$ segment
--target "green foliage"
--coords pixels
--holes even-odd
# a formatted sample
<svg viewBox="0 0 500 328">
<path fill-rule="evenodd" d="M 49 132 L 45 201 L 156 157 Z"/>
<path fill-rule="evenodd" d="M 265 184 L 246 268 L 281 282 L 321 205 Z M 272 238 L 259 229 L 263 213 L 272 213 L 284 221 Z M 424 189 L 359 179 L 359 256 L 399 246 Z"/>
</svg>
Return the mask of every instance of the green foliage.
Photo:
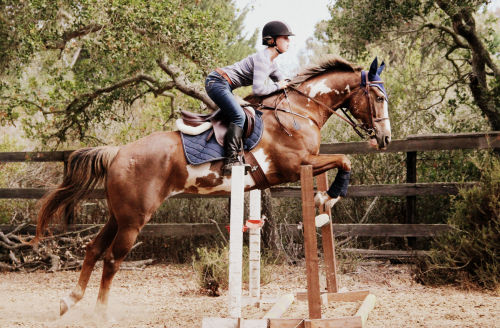
<svg viewBox="0 0 500 328">
<path fill-rule="evenodd" d="M 327 35 L 335 42 L 340 44 L 345 52 L 360 55 L 367 54 L 367 46 L 375 42 L 389 42 L 394 43 L 398 42 L 407 34 L 419 33 L 421 37 L 425 38 L 428 30 L 422 25 L 428 22 L 439 24 L 451 28 L 451 22 L 448 16 L 440 10 L 435 0 L 412 0 L 408 1 L 390 0 L 355 0 L 341 0 L 335 2 L 330 8 L 332 19 L 328 21 Z M 477 12 L 490 1 L 466 0 L 448 2 L 452 12 L 468 11 Z M 487 43 L 493 47 L 498 46 L 497 33 L 487 28 Z M 434 45 L 423 44 L 423 48 L 433 47 L 446 48 L 447 44 L 443 42 L 439 42 Z M 487 22 L 490 27 L 497 22 L 490 16 Z M 438 34 L 444 35 L 441 30 Z M 349 39 L 344 35 L 350 35 Z"/>
<path fill-rule="evenodd" d="M 347 52 L 352 52 L 356 54 L 361 54 L 366 51 L 365 47 L 366 43 L 385 36 L 386 31 L 398 26 L 409 21 L 420 12 L 421 1 L 415 0 L 408 1 L 386 0 L 379 1 L 361 0 L 357 1 L 343 0 L 334 2 L 336 3 L 330 7 L 332 19 L 329 22 L 327 30 L 331 41 L 338 43 Z M 344 37 L 349 34 L 352 37 Z"/>
<path fill-rule="evenodd" d="M 196 256 L 192 257 L 194 271 L 196 272 L 197 277 L 200 288 L 213 296 L 219 296 L 219 289 L 228 289 L 229 251 L 227 244 L 226 246 L 204 247 L 196 249 Z M 243 249 L 243 254 L 242 281 L 248 283 L 249 275 L 248 265 L 249 253 L 248 247 L 244 246 Z M 266 266 L 267 261 L 265 256 L 261 256 L 261 284 L 268 284 L 270 277 L 270 273 Z"/>
<path fill-rule="evenodd" d="M 155 213 L 152 219 L 152 222 L 159 223 L 172 223 L 176 222 L 183 223 L 210 223 L 214 222 L 222 223 L 226 223 L 229 216 L 228 202 L 226 198 L 218 199 L 206 199 L 202 198 L 186 199 L 179 199 L 171 198 L 166 203 L 165 201 Z"/>
<path fill-rule="evenodd" d="M 190 81 L 201 81 L 208 71 L 253 51 L 256 35 L 248 39 L 241 36 L 246 10 L 237 15 L 233 3 L 228 0 L 190 1 L 172 0 L 151 2 L 147 1 L 123 0 L 106 1 L 100 0 L 72 0 L 50 1 L 46 0 L 12 1 L 0 1 L 0 35 L 5 36 L 2 40 L 0 51 L 0 74 L 3 78 L 0 87 L 0 125 L 21 121 L 28 137 L 41 140 L 45 145 L 58 146 L 61 142 L 69 144 L 75 139 L 95 144 L 107 143 L 95 132 L 111 125 L 126 125 L 133 107 L 156 105 L 164 121 L 172 118 L 179 107 L 198 108 L 200 103 L 183 95 L 172 88 L 170 77 L 158 66 L 158 61 L 177 65 Z M 148 77 L 134 82 L 126 81 L 137 76 Z"/>
<path fill-rule="evenodd" d="M 435 240 L 429 258 L 424 259 L 417 264 L 415 271 L 418 281 L 427 284 L 441 284 L 454 283 L 467 284 L 471 283 L 488 289 L 497 290 L 500 286 L 500 259 L 499 255 L 500 247 L 500 160 L 494 156 L 482 161 L 477 165 L 481 170 L 482 174 L 479 186 L 469 189 L 460 190 L 460 194 L 452 203 L 453 210 L 448 223 L 455 228 L 452 232 Z"/>
<path fill-rule="evenodd" d="M 391 102 L 398 99 L 406 106 L 404 119 L 414 120 L 415 114 L 419 113 L 419 126 L 426 126 L 437 123 L 440 125 L 441 113 L 446 112 L 446 117 L 453 117 L 455 113 L 462 114 L 464 111 L 482 113 L 483 117 L 478 117 L 477 122 L 488 123 L 493 130 L 498 129 L 500 125 L 500 113 L 498 109 L 500 94 L 495 86 L 498 84 L 498 53 L 500 49 L 499 19 L 482 9 L 489 1 L 446 1 L 424 0 L 401 1 L 395 0 L 339 0 L 330 7 L 331 18 L 316 34 L 322 40 L 340 45 L 340 53 L 350 59 L 363 60 L 376 54 L 382 56 L 391 67 L 396 68 L 394 84 L 389 86 Z M 453 128 L 460 129 L 466 126 L 460 121 L 454 121 Z M 485 71 L 483 66 L 489 66 L 494 72 Z M 464 26 L 457 29 L 458 22 L 463 22 Z M 396 98 L 400 93 L 404 94 L 401 98 Z M 483 63 L 473 65 L 473 61 Z M 479 76 L 477 82 L 473 76 Z M 484 122 L 484 115 L 489 120 Z M 423 118 L 425 124 L 420 123 Z"/>
<path fill-rule="evenodd" d="M 227 289 L 228 285 L 228 262 L 229 253 L 227 247 L 217 247 L 212 249 L 204 248 L 197 248 L 196 252 L 197 257 L 193 256 L 193 267 L 197 277 L 199 286 L 204 290 L 209 291 L 214 296 L 219 296 L 218 288 Z"/>
</svg>

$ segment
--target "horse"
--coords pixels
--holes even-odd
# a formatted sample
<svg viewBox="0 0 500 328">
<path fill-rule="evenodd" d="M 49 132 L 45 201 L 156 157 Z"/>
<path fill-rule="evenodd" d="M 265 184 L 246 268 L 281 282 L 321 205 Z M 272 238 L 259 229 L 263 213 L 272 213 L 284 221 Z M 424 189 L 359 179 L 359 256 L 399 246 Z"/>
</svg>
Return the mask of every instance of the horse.
<svg viewBox="0 0 500 328">
<path fill-rule="evenodd" d="M 69 159 L 65 177 L 60 185 L 42 197 L 34 243 L 41 239 L 51 220 L 62 217 L 99 184 L 104 183 L 110 217 L 94 239 L 88 243 L 78 282 L 68 295 L 60 300 L 60 316 L 82 299 L 96 261 L 103 255 L 103 271 L 96 306 L 96 312 L 106 316 L 109 291 L 112 280 L 141 230 L 161 203 L 172 196 L 181 193 L 204 194 L 229 194 L 231 177 L 221 175 L 222 160 L 196 165 L 189 165 L 184 155 L 179 131 L 155 132 L 155 133 L 123 146 L 107 146 L 84 148 L 74 151 Z M 334 168 L 350 173 L 351 163 L 344 154 L 319 154 L 321 129 L 331 115 L 339 115 L 335 110 L 346 107 L 354 118 L 345 119 L 359 134 L 359 128 L 368 135 L 370 146 L 384 150 L 390 142 L 391 136 L 387 96 L 380 77 L 384 64 L 379 67 L 376 58 L 367 72 L 339 57 L 333 57 L 304 70 L 291 80 L 289 90 L 282 90 L 263 98 L 247 97 L 250 102 L 262 101 L 257 108 L 274 108 L 275 111 L 263 110 L 262 118 L 264 123 L 262 138 L 255 148 L 251 150 L 271 186 L 299 180 L 301 165 L 312 165 L 314 176 Z M 258 187 L 251 175 L 245 175 L 245 191 Z"/>
</svg>

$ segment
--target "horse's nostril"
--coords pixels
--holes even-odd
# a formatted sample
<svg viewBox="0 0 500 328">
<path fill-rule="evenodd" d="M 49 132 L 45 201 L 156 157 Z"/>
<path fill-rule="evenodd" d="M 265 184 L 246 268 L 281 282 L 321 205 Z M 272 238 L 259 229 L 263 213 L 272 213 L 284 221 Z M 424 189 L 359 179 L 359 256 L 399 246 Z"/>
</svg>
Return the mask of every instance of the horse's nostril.
<svg viewBox="0 0 500 328">
<path fill-rule="evenodd" d="M 391 139 L 391 137 L 389 136 L 385 136 L 384 139 L 386 145 L 388 145 L 390 143 Z"/>
</svg>

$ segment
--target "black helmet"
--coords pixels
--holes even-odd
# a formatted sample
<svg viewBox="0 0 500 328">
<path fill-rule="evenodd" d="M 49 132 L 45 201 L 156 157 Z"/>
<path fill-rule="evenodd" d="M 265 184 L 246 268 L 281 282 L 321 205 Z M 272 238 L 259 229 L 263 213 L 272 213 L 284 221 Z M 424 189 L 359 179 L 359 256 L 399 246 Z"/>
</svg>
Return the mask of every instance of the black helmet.
<svg viewBox="0 0 500 328">
<path fill-rule="evenodd" d="M 266 24 L 263 28 L 262 33 L 262 44 L 264 45 L 268 45 L 268 40 L 274 39 L 279 36 L 292 36 L 294 35 L 291 31 L 288 25 L 280 21 L 271 21 Z"/>
</svg>

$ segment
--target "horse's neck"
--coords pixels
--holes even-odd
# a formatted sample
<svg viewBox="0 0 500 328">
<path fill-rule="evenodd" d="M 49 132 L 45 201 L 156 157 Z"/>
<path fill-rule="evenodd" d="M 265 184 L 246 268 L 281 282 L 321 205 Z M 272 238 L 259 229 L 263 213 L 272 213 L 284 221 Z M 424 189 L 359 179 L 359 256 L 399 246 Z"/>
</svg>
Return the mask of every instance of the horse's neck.
<svg viewBox="0 0 500 328">
<path fill-rule="evenodd" d="M 347 73 L 330 73 L 323 76 L 318 76 L 305 83 L 298 89 L 318 102 L 306 101 L 302 107 L 302 110 L 309 116 L 315 120 L 320 128 L 323 126 L 332 114 L 332 111 L 337 109 L 349 99 L 352 95 L 353 90 L 359 86 L 360 82 L 360 77 L 355 73 Z"/>
</svg>

